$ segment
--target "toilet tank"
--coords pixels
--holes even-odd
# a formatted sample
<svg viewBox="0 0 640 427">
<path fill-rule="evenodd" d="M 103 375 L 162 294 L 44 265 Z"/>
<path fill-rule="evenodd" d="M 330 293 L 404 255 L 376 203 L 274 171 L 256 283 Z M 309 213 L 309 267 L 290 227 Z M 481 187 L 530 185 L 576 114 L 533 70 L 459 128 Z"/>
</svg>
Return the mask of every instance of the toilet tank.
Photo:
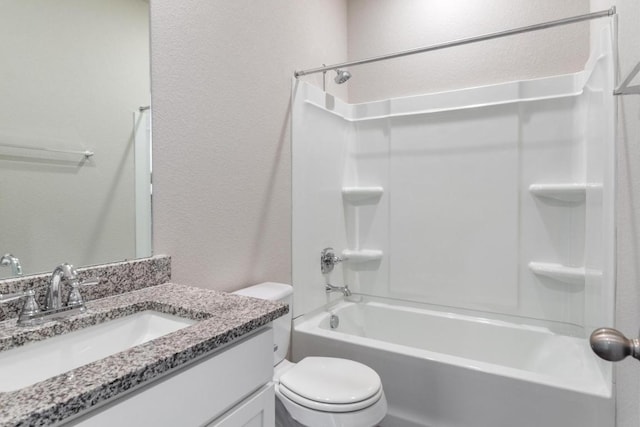
<svg viewBox="0 0 640 427">
<path fill-rule="evenodd" d="M 274 334 L 274 366 L 284 360 L 288 351 L 290 340 L 292 320 L 292 302 L 293 290 L 291 285 L 272 282 L 265 282 L 233 292 L 233 294 L 247 296 L 267 300 L 285 303 L 289 305 L 289 312 L 284 316 L 277 319 L 272 322 Z"/>
</svg>

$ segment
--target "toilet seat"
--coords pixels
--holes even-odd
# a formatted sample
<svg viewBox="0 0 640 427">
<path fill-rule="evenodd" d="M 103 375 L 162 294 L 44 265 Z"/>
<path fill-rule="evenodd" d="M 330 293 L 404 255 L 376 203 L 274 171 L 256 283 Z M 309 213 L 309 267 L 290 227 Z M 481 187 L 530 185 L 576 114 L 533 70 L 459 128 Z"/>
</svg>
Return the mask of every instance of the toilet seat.
<svg viewBox="0 0 640 427">
<path fill-rule="evenodd" d="M 279 384 L 275 384 L 275 391 L 278 403 L 276 411 L 276 417 L 283 417 L 279 419 L 285 422 L 281 425 L 289 425 L 286 420 L 291 418 L 302 425 L 309 427 L 368 427 L 377 426 L 387 414 L 387 404 L 383 389 L 380 390 L 380 398 L 370 406 L 363 409 L 349 412 L 327 412 L 319 410 L 314 410 L 299 404 L 290 399 L 282 393 L 283 387 Z M 285 413 L 277 414 L 281 406 Z"/>
<path fill-rule="evenodd" d="M 294 402 L 309 409 L 326 412 L 337 413 L 352 412 L 368 408 L 378 401 L 382 396 L 382 387 L 374 395 L 369 398 L 359 402 L 343 404 L 327 403 L 320 402 L 308 399 L 293 392 L 281 384 L 279 386 L 279 390 L 282 395 Z"/>
<path fill-rule="evenodd" d="M 310 409 L 328 412 L 348 412 L 357 411 L 369 407 L 379 400 L 382 395 L 382 386 L 380 378 L 376 372 L 365 365 L 351 360 L 323 357 L 307 357 L 281 375 L 278 380 L 280 392 L 286 397 L 296 403 Z"/>
</svg>

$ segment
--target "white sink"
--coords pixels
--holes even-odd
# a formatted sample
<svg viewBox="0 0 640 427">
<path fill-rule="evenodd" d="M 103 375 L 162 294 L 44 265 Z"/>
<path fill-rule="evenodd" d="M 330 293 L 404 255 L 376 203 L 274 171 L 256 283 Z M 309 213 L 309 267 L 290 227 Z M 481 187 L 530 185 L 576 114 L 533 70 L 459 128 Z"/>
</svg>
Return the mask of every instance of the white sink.
<svg viewBox="0 0 640 427">
<path fill-rule="evenodd" d="M 153 311 L 145 311 L 112 320 L 76 331 L 0 352 L 0 392 L 17 390 L 125 350 L 196 323 L 196 321 Z"/>
</svg>

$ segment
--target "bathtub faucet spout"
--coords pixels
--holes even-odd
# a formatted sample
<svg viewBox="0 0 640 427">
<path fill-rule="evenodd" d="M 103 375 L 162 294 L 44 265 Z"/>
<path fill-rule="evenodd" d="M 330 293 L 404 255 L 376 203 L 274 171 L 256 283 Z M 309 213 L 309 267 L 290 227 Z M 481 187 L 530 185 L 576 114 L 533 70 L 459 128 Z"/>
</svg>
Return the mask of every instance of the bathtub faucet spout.
<svg viewBox="0 0 640 427">
<path fill-rule="evenodd" d="M 344 296 L 347 297 L 351 296 L 352 294 L 347 285 L 341 287 L 339 286 L 335 286 L 330 284 L 326 284 L 325 289 L 326 293 L 328 294 L 334 292 L 339 292 L 343 293 Z"/>
</svg>

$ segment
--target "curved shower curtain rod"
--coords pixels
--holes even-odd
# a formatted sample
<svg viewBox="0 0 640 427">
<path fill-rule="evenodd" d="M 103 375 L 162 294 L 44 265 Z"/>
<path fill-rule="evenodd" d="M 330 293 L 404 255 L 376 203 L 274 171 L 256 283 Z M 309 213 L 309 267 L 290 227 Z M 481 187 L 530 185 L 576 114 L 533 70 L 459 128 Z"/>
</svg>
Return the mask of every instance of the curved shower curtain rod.
<svg viewBox="0 0 640 427">
<path fill-rule="evenodd" d="M 347 62 L 294 72 L 294 76 L 297 78 L 305 75 L 323 72 L 390 59 L 421 53 L 443 49 L 512 35 L 545 29 L 558 26 L 580 22 L 593 19 L 612 16 L 616 14 L 616 9 L 614 5 L 610 9 L 542 23 L 533 25 L 476 36 L 408 50 L 365 59 Z"/>
</svg>

